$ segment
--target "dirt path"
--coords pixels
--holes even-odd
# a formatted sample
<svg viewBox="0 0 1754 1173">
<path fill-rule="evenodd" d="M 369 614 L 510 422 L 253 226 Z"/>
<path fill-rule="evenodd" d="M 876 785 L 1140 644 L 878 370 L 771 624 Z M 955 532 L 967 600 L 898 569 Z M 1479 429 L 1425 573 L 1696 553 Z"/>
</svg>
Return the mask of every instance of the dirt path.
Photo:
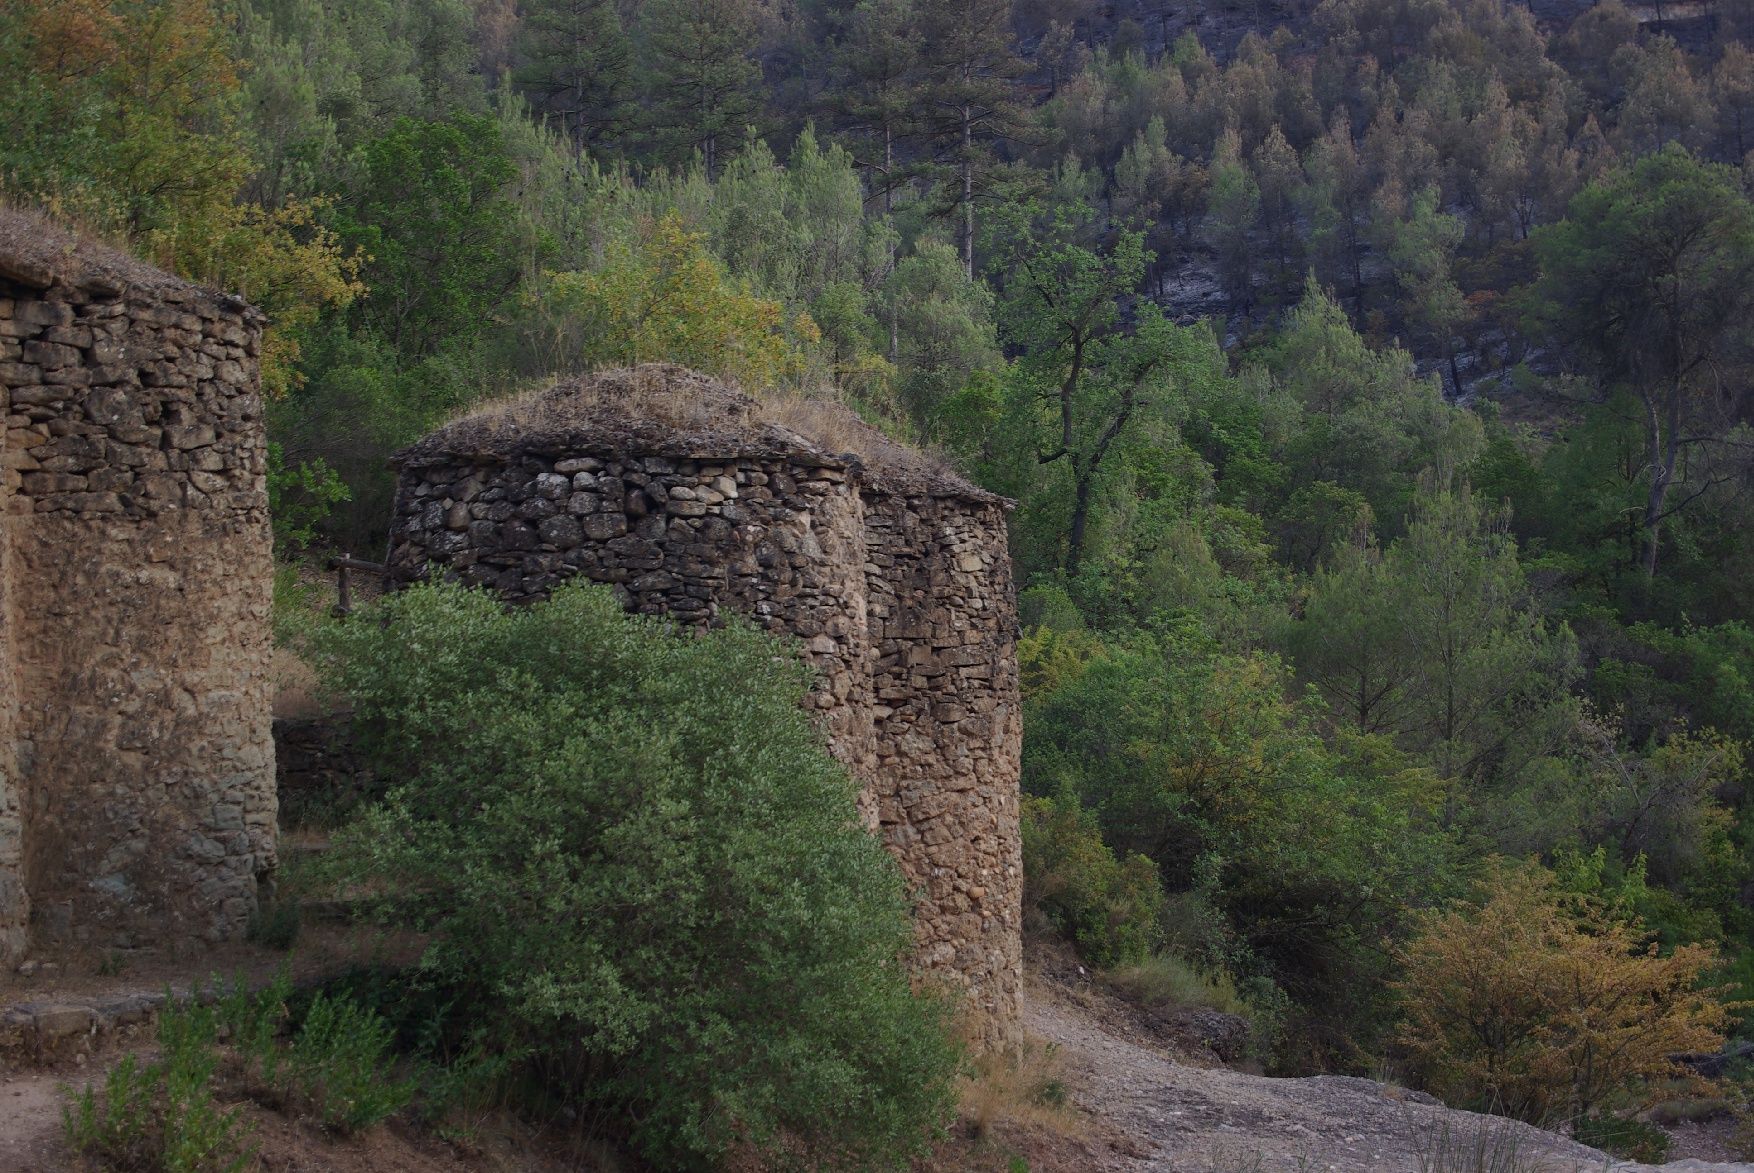
<svg viewBox="0 0 1754 1173">
<path fill-rule="evenodd" d="M 1026 1030 L 1059 1047 L 1075 1080 L 1074 1097 L 1104 1126 L 1130 1138 L 1145 1155 L 1114 1155 L 1112 1167 L 1125 1173 L 1310 1173 L 1327 1170 L 1366 1173 L 1449 1173 L 1460 1170 L 1513 1169 L 1525 1173 L 1647 1173 L 1653 1167 L 1620 1162 L 1559 1136 L 1518 1122 L 1451 1110 L 1395 1088 L 1364 1079 L 1328 1076 L 1297 1079 L 1274 1079 L 1179 1064 L 1146 1041 L 1123 1037 L 1046 982 L 1032 982 L 1026 1001 Z M 1667 1173 L 1754 1173 L 1754 1164 L 1711 1164 L 1685 1160 L 1660 1167 Z"/>
<path fill-rule="evenodd" d="M 0 1073 L 0 1171 L 7 1173 L 49 1173 L 66 1167 L 61 1142 L 61 1106 L 63 1101 L 60 1086 L 66 1078 L 57 1074 L 34 1072 Z"/>
</svg>

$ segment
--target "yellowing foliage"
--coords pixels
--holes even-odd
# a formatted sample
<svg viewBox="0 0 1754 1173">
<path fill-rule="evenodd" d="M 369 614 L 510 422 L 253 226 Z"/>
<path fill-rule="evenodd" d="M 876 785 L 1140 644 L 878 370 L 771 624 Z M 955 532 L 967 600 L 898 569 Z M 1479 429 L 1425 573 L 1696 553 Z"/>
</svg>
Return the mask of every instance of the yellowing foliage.
<svg viewBox="0 0 1754 1173">
<path fill-rule="evenodd" d="M 706 248 L 703 234 L 689 230 L 678 216 L 670 213 L 645 228 L 636 238 L 612 240 L 601 265 L 593 270 L 550 274 L 547 300 L 557 345 L 566 364 L 586 368 L 651 361 L 670 361 L 737 381 L 753 391 L 774 386 L 804 370 L 805 356 L 788 338 L 788 332 L 807 345 L 821 336 L 814 322 L 802 312 L 789 324 L 779 302 L 756 296 L 728 278 Z"/>
<path fill-rule="evenodd" d="M 261 357 L 264 389 L 270 395 L 282 394 L 297 387 L 298 331 L 314 323 L 324 306 L 344 306 L 366 291 L 358 275 L 363 256 L 344 254 L 336 235 L 317 220 L 324 201 L 293 201 L 274 211 L 226 200 L 190 211 L 166 228 L 148 235 L 145 249 L 189 278 L 234 292 L 264 309 L 272 319 L 264 334 Z"/>
<path fill-rule="evenodd" d="M 297 331 L 315 321 L 323 306 L 343 306 L 365 291 L 357 278 L 360 257 L 345 255 L 335 235 L 316 221 L 323 201 L 292 202 L 274 209 L 237 200 L 253 166 L 236 109 L 239 78 L 226 14 L 216 0 L 24 0 L 19 20 L 34 64 L 58 83 L 50 98 L 68 128 L 94 118 L 89 131 L 68 131 L 67 157 L 42 160 L 43 171 L 19 193 L 88 231 L 107 236 L 184 277 L 240 294 L 270 314 L 262 350 L 263 386 L 272 395 L 296 384 Z"/>
<path fill-rule="evenodd" d="M 1405 1005 L 1399 1041 L 1428 1085 L 1451 1101 L 1483 1105 L 1526 1120 L 1544 1122 L 1585 1114 L 1646 1079 L 1682 1074 L 1670 1055 L 1720 1050 L 1731 1009 L 1699 984 L 1715 955 L 1701 946 L 1682 946 L 1666 957 L 1644 941 L 1641 927 L 1565 897 L 1544 868 L 1499 863 L 1490 868 L 1478 902 L 1428 914 L 1404 952 L 1405 976 L 1397 983 Z"/>
<path fill-rule="evenodd" d="M 35 64 L 42 73 L 63 82 L 97 73 L 117 55 L 121 22 L 112 5 L 104 0 L 21 0 L 18 15 L 33 44 L 39 48 Z"/>
<path fill-rule="evenodd" d="M 1091 661 L 1105 653 L 1100 639 L 1082 631 L 1064 631 L 1042 626 L 1026 628 L 1018 640 L 1017 653 L 1021 690 L 1026 699 L 1050 694 L 1079 677 Z"/>
</svg>

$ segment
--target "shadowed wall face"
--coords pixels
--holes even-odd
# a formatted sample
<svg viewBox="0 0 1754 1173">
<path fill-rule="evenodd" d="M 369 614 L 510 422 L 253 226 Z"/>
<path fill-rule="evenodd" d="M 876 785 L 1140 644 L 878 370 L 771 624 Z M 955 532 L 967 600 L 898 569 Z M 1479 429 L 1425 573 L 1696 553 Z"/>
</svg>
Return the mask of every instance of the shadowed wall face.
<svg viewBox="0 0 1754 1173">
<path fill-rule="evenodd" d="M 0 463 L 0 964 L 21 956 L 27 947 L 29 902 L 24 880 L 22 791 L 17 771 L 17 698 L 14 683 L 15 659 L 13 649 L 16 622 L 11 611 L 11 541 L 10 506 L 16 479 L 8 464 Z M 10 389 L 0 381 L 0 420 L 10 414 Z M 0 462 L 6 461 L 5 430 L 0 427 Z M 0 343 L 0 355 L 9 349 Z"/>
<path fill-rule="evenodd" d="M 257 363 L 261 318 L 251 309 L 89 246 L 64 241 L 47 255 L 0 255 L 0 394 L 6 407 L 0 502 L 0 589 L 6 620 L 0 642 L 0 733 L 14 752 L 0 767 L 0 947 L 15 954 L 30 941 L 124 948 L 145 941 L 224 940 L 242 934 L 275 859 L 275 801 L 270 714 L 271 542 L 267 516 L 265 445 Z"/>
<path fill-rule="evenodd" d="M 946 476 L 888 475 L 751 420 L 724 426 L 737 413 L 727 406 L 704 431 L 564 417 L 564 393 L 534 406 L 544 429 L 512 415 L 501 427 L 457 424 L 403 453 L 389 561 L 411 579 L 443 574 L 518 602 L 537 599 L 573 575 L 612 585 L 630 610 L 707 624 L 730 612 L 797 639 L 818 680 L 808 703 L 818 711 L 831 749 L 862 782 L 861 814 L 896 856 L 915 902 L 918 971 L 962 991 L 989 1043 L 1017 1040 L 1021 970 L 1021 868 L 1018 805 L 1021 735 L 1015 663 L 1015 606 L 1006 543 L 1005 502 Z M 665 367 L 602 376 L 641 389 L 650 381 L 680 380 L 692 401 L 704 393 L 698 376 Z"/>
<path fill-rule="evenodd" d="M 1020 997 L 1022 873 L 1019 788 L 1022 729 L 1015 642 L 1015 608 L 1003 510 L 997 502 L 940 496 L 867 493 L 865 523 L 868 551 L 868 632 L 874 660 L 873 708 L 879 822 L 911 888 L 921 894 L 918 933 L 922 967 L 961 974 L 981 1014 L 1002 1021 L 1016 1020 Z"/>
</svg>

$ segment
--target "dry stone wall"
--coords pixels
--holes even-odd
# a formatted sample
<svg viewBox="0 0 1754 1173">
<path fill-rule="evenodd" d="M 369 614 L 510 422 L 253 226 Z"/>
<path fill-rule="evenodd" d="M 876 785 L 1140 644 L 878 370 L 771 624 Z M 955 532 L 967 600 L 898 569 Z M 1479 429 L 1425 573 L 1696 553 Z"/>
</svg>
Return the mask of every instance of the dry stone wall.
<svg viewBox="0 0 1754 1173">
<path fill-rule="evenodd" d="M 11 606 L 11 528 L 7 521 L 13 489 L 11 474 L 0 468 L 0 964 L 22 955 L 27 948 L 29 903 L 24 874 L 22 790 L 15 747 L 18 733 L 17 694 L 13 677 L 15 620 Z M 0 381 L 0 419 L 9 414 L 10 390 Z M 0 440 L 0 455 L 5 451 Z"/>
<path fill-rule="evenodd" d="M 404 464 L 390 557 L 392 568 L 413 579 L 438 563 L 466 584 L 491 588 L 510 601 L 534 600 L 574 575 L 613 585 L 631 611 L 710 623 L 725 610 L 752 617 L 767 630 L 801 636 L 819 682 L 809 702 L 820 712 L 836 754 L 855 769 L 868 766 L 873 753 L 869 696 L 871 678 L 863 635 L 864 591 L 859 499 L 844 468 L 795 462 L 784 451 L 701 457 L 657 441 L 651 451 L 624 452 L 602 441 L 556 453 L 524 453 L 506 462 L 411 459 Z"/>
<path fill-rule="evenodd" d="M 120 255 L 73 241 L 22 215 L 0 214 L 0 392 L 5 428 L 0 454 L 0 585 L 6 620 L 0 642 L 0 732 L 13 752 L 0 760 L 0 946 L 13 955 L 30 943 L 126 947 L 143 941 L 220 940 L 241 935 L 275 861 L 275 794 L 270 726 L 269 609 L 272 578 L 258 356 L 262 318 L 243 303 L 183 283 Z"/>
<path fill-rule="evenodd" d="M 1021 961 L 1020 889 L 1022 869 L 1018 786 L 1022 732 L 1015 652 L 1015 611 L 1003 509 L 997 501 L 972 497 L 874 492 L 865 496 L 868 584 L 868 633 L 874 659 L 873 718 L 877 751 L 878 819 L 910 883 L 934 912 L 919 925 L 922 964 L 964 975 L 983 1013 L 1002 1019 L 1014 1014 Z"/>
<path fill-rule="evenodd" d="M 567 414 L 565 386 L 528 412 L 542 423 L 513 419 L 494 429 L 465 420 L 402 453 L 389 563 L 405 580 L 444 575 L 518 601 L 537 599 L 573 575 L 612 585 L 632 611 L 709 624 L 728 612 L 750 617 L 771 631 L 797 636 L 819 679 L 809 703 L 819 710 L 831 748 L 862 782 L 862 814 L 895 854 L 915 896 L 919 969 L 964 990 L 991 1042 L 1016 1038 L 1021 961 L 1021 872 L 1018 797 L 1020 736 L 1014 651 L 1015 613 L 1005 534 L 1005 502 L 952 477 L 884 469 L 827 450 L 783 429 L 751 421 L 658 423 L 591 418 L 588 406 Z M 611 383 L 671 382 L 693 397 L 730 394 L 673 367 L 603 375 Z"/>
</svg>

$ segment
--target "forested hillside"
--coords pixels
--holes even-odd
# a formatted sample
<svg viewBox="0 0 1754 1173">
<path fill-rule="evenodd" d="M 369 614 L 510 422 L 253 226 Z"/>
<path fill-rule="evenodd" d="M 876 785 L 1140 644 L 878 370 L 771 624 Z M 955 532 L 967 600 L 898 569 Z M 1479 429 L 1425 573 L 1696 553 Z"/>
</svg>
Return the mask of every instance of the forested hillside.
<svg viewBox="0 0 1754 1173">
<path fill-rule="evenodd" d="M 1095 966 L 1177 958 L 1250 1008 L 1266 1059 L 1284 1069 L 1397 1067 L 1452 1097 L 1539 1117 L 1616 1107 L 1663 1050 L 1606 1071 L 1592 1034 L 1629 1028 L 1587 1010 L 1638 989 L 1638 1026 L 1685 1050 L 1726 1022 L 1696 987 L 1754 992 L 1749 739 L 1754 739 L 1754 203 L 1754 7 L 1725 0 L 1675 26 L 1617 1 L 1527 8 L 1499 0 L 1334 0 L 1206 6 L 1063 0 L 15 0 L 0 15 L 0 170 L 5 192 L 267 308 L 273 501 L 282 548 L 379 549 L 389 514 L 387 455 L 473 403 L 567 374 L 637 360 L 679 361 L 771 396 L 834 396 L 896 435 L 937 447 L 983 486 L 1018 499 L 1011 532 L 1025 626 L 1027 845 L 1034 928 L 1065 933 Z M 1603 975 L 1599 993 L 1507 998 L 1508 1037 L 1464 1037 L 1457 960 L 1495 952 L 1511 963 L 1468 979 L 1478 988 L 1582 970 Z"/>
</svg>

